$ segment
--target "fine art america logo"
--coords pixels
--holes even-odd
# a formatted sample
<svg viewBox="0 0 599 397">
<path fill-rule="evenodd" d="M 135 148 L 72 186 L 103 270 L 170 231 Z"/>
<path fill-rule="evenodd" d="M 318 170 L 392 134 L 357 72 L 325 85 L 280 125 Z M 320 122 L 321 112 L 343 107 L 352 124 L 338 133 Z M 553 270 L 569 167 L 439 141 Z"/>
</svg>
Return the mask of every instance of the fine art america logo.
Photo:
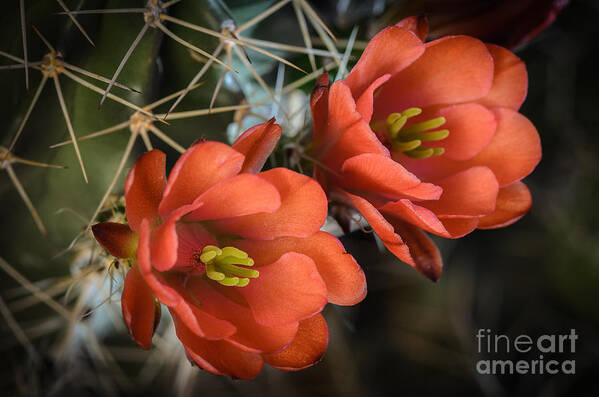
<svg viewBox="0 0 599 397">
<path fill-rule="evenodd" d="M 505 335 L 492 333 L 490 329 L 479 329 L 476 335 L 478 349 L 478 353 L 486 357 L 494 355 L 510 355 L 515 354 L 524 355 L 528 359 L 482 359 L 477 361 L 476 366 L 477 373 L 498 375 L 503 374 L 529 374 L 533 375 L 554 374 L 575 374 L 575 360 L 569 359 L 576 351 L 576 343 L 578 336 L 575 330 L 571 329 L 569 334 L 548 334 L 532 337 L 524 334 L 512 337 Z"/>
</svg>

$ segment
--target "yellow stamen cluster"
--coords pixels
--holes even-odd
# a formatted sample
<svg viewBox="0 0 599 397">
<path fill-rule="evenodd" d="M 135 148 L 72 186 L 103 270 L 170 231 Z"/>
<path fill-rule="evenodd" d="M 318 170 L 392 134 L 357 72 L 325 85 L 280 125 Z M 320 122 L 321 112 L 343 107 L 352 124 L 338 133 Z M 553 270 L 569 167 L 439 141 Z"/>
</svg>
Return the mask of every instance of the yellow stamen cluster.
<svg viewBox="0 0 599 397">
<path fill-rule="evenodd" d="M 248 285 L 251 278 L 256 278 L 260 275 L 257 270 L 245 268 L 237 265 L 249 266 L 250 267 L 254 265 L 253 259 L 249 258 L 247 253 L 234 247 L 225 247 L 221 249 L 212 245 L 206 245 L 203 249 L 199 257 L 200 261 L 206 265 L 206 275 L 209 279 L 214 280 L 225 286 L 231 286 L 244 287 Z"/>
<path fill-rule="evenodd" d="M 409 118 L 416 116 L 422 113 L 421 108 L 410 108 L 400 113 L 391 113 L 386 120 L 386 127 L 394 149 L 414 158 L 421 159 L 440 155 L 444 153 L 444 148 L 440 147 L 434 147 L 422 146 L 422 142 L 429 142 L 443 140 L 449 135 L 449 130 L 446 129 L 431 131 L 445 124 L 446 120 L 444 117 L 439 117 L 405 127 Z"/>
</svg>

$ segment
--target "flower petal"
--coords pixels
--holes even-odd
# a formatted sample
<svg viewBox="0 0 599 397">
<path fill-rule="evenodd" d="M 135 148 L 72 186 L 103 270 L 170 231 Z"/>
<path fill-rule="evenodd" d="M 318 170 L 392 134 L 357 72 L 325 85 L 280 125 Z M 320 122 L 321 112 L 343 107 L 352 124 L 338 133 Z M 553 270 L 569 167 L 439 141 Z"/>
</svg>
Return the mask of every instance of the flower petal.
<svg viewBox="0 0 599 397">
<path fill-rule="evenodd" d="M 464 161 L 457 161 L 446 158 L 442 155 L 433 157 L 423 160 L 409 158 L 402 154 L 393 153 L 393 157 L 396 161 L 401 162 L 409 170 L 425 180 L 435 180 L 445 177 L 474 166 L 486 166 L 493 171 L 501 187 L 511 184 L 527 176 L 536 166 L 541 158 L 541 147 L 539 135 L 533 124 L 524 116 L 509 108 L 495 108 L 493 112 L 497 122 L 496 132 L 487 146 L 479 153 L 471 159 Z"/>
<path fill-rule="evenodd" d="M 507 226 L 517 221 L 530 210 L 532 202 L 531 194 L 526 185 L 522 182 L 516 182 L 510 185 L 502 187 L 499 191 L 496 208 L 494 212 L 480 219 L 478 226 L 479 229 L 493 229 Z"/>
<path fill-rule="evenodd" d="M 443 156 L 449 159 L 456 160 L 466 160 L 472 158 L 482 150 L 491 140 L 497 128 L 497 124 L 494 114 L 483 106 L 472 103 L 468 103 L 443 108 L 430 118 L 441 117 L 445 117 L 446 123 L 440 128 L 447 129 L 451 132 L 448 137 L 442 140 L 430 143 L 430 146 L 437 147 L 443 147 L 445 150 Z"/>
<path fill-rule="evenodd" d="M 154 295 L 158 298 L 160 302 L 168 306 L 172 312 L 176 313 L 191 331 L 197 335 L 211 339 L 222 339 L 234 334 L 235 330 L 234 326 L 228 322 L 214 317 L 203 311 L 194 304 L 189 297 L 189 292 L 183 287 L 184 281 L 179 274 L 171 275 L 163 275 L 154 271 L 151 264 L 150 251 L 150 231 L 148 219 L 144 219 L 141 224 L 138 254 L 139 269 L 144 279 Z"/>
<path fill-rule="evenodd" d="M 493 60 L 484 44 L 478 40 L 471 37 L 461 36 L 452 36 L 426 43 L 426 51 L 413 63 L 408 67 L 395 75 L 383 87 L 375 100 L 375 120 L 384 120 L 389 113 L 401 111 L 413 107 L 422 107 L 440 104 L 450 104 L 476 100 L 486 95 L 490 90 L 493 79 Z"/>
<path fill-rule="evenodd" d="M 209 341 L 202 338 L 190 331 L 176 314 L 173 314 L 173 319 L 175 326 L 177 336 L 181 341 L 190 357 L 200 366 L 207 371 L 219 375 L 226 375 L 241 379 L 253 379 L 259 374 L 263 366 L 263 360 L 259 355 L 243 351 L 233 346 L 229 343 L 225 341 Z"/>
<path fill-rule="evenodd" d="M 324 164 L 322 171 L 330 176 L 334 176 L 345 160 L 356 155 L 366 153 L 372 153 L 389 156 L 389 152 L 357 111 L 355 103 L 348 86 L 340 79 L 331 86 L 328 100 L 329 112 L 326 127 L 320 136 L 320 140 L 315 140 L 315 156 Z"/>
<path fill-rule="evenodd" d="M 97 242 L 112 255 L 118 258 L 130 258 L 135 256 L 137 250 L 138 234 L 132 230 L 125 224 L 110 222 L 101 222 L 92 226 L 92 231 Z"/>
<path fill-rule="evenodd" d="M 137 266 L 133 266 L 128 272 L 125 281 L 121 297 L 122 315 L 131 336 L 135 343 L 143 349 L 150 349 L 152 344 L 152 337 L 159 322 L 160 318 L 160 305 L 156 303 L 152 292 L 144 280 L 139 271 Z"/>
<path fill-rule="evenodd" d="M 213 245 L 218 246 L 217 240 L 199 223 L 191 223 L 179 222 L 176 224 L 177 246 L 177 259 L 173 270 L 186 271 L 192 272 L 198 267 L 198 263 L 194 258 L 195 253 L 202 252 L 205 245 Z"/>
<path fill-rule="evenodd" d="M 235 218 L 213 221 L 213 225 L 221 232 L 225 234 L 234 234 L 244 238 L 257 239 L 270 239 L 285 236 L 307 237 L 318 231 L 325 221 L 327 212 L 327 199 L 322 189 L 316 181 L 308 177 L 283 168 L 276 168 L 261 173 L 257 175 L 276 187 L 280 193 L 281 204 L 278 210 L 273 213 L 265 213 L 249 215 Z"/>
<path fill-rule="evenodd" d="M 126 216 L 129 224 L 132 230 L 138 231 L 142 220 L 145 218 L 149 219 L 151 224 L 155 223 L 158 212 L 158 207 L 164 191 L 166 183 L 165 165 L 166 157 L 164 153 L 158 150 L 152 150 L 139 157 L 134 166 L 129 172 L 126 179 L 125 186 Z"/>
<path fill-rule="evenodd" d="M 428 209 L 413 203 L 410 200 L 404 199 L 393 202 L 389 202 L 379 208 L 383 214 L 388 215 L 402 219 L 414 225 L 431 233 L 444 237 L 449 237 L 449 233 L 445 228 L 442 223 L 433 212 Z"/>
<path fill-rule="evenodd" d="M 442 218 L 441 220 L 445 228 L 449 234 L 448 238 L 455 239 L 460 238 L 468 234 L 476 229 L 478 225 L 480 218 L 476 217 L 470 218 Z"/>
<path fill-rule="evenodd" d="M 367 123 L 370 123 L 372 116 L 373 112 L 374 94 L 377 89 L 385 83 L 391 78 L 391 74 L 386 74 L 376 79 L 368 87 L 360 96 L 356 102 L 356 111 L 361 115 L 363 120 Z"/>
<path fill-rule="evenodd" d="M 223 287 L 207 280 L 199 278 L 190 280 L 189 289 L 201 304 L 203 309 L 214 316 L 224 319 L 235 325 L 237 331 L 226 340 L 244 351 L 256 353 L 267 353 L 280 351 L 291 343 L 297 332 L 299 323 L 295 322 L 281 327 L 267 327 L 256 322 L 253 315 L 244 298 L 240 296 L 236 296 L 231 299 L 231 294 L 236 292 L 231 291 L 231 287 Z"/>
<path fill-rule="evenodd" d="M 525 177 L 534 169 L 541 159 L 541 145 L 539 136 L 535 127 L 526 117 L 511 109 L 499 108 L 493 110 L 498 123 L 496 132 L 490 143 L 476 156 L 471 160 L 472 164 L 486 165 L 493 170 L 501 187 L 508 185 Z"/>
<path fill-rule="evenodd" d="M 343 173 L 343 184 L 345 188 L 360 190 L 374 193 L 389 198 L 397 198 L 401 197 L 404 190 L 415 188 L 420 184 L 420 180 L 413 174 L 408 171 L 401 165 L 388 157 L 374 154 L 366 153 L 349 158 L 343 164 L 341 170 Z"/>
<path fill-rule="evenodd" d="M 523 61 L 510 51 L 502 47 L 491 44 L 486 44 L 487 47 L 494 60 L 494 75 L 493 84 L 488 94 L 477 102 L 490 108 L 499 107 L 507 107 L 518 110 L 526 98 L 528 86 L 528 80 L 526 66 Z"/>
<path fill-rule="evenodd" d="M 202 221 L 237 217 L 260 213 L 262 212 L 271 213 L 275 212 L 281 205 L 281 199 L 277 188 L 272 184 L 259 176 L 251 174 L 241 174 L 223 181 L 211 187 L 199 196 L 196 201 L 203 203 L 200 207 L 189 214 L 185 217 L 185 221 L 197 222 Z"/>
<path fill-rule="evenodd" d="M 403 19 L 394 26 L 398 27 L 403 28 L 412 32 L 415 34 L 424 42 L 427 38 L 429 29 L 427 19 L 422 15 L 417 16 L 411 16 Z"/>
<path fill-rule="evenodd" d="M 390 251 L 401 260 L 413 266 L 414 262 L 410 254 L 409 249 L 400 236 L 396 234 L 393 227 L 374 206 L 365 199 L 361 197 L 338 189 L 337 193 L 347 198 L 361 215 L 363 216 L 386 247 Z"/>
<path fill-rule="evenodd" d="M 435 243 L 420 229 L 408 223 L 390 216 L 389 220 L 394 227 L 395 233 L 399 234 L 405 243 L 409 248 L 410 254 L 413 260 L 413 267 L 425 276 L 435 282 L 440 278 L 443 265 L 440 253 Z"/>
<path fill-rule="evenodd" d="M 290 346 L 281 352 L 273 354 L 265 354 L 262 356 L 265 362 L 276 368 L 287 371 L 296 371 L 307 368 L 319 362 L 322 358 L 328 346 L 329 335 L 327 323 L 321 314 L 316 315 L 301 321 L 297 334 Z"/>
<path fill-rule="evenodd" d="M 443 193 L 439 199 L 434 201 L 428 201 L 421 204 L 423 207 L 427 208 L 435 213 L 437 217 L 467 217 L 488 215 L 495 210 L 496 203 L 499 187 L 494 174 L 488 167 L 476 166 L 434 182 L 443 188 Z"/>
<path fill-rule="evenodd" d="M 210 187 L 221 181 L 238 174 L 242 168 L 244 161 L 244 156 L 230 146 L 217 142 L 208 141 L 195 144 L 186 151 L 179 159 L 170 173 L 168 183 L 164 191 L 164 196 L 159 207 L 160 217 L 167 218 L 170 213 L 181 206 L 190 204 L 199 196 Z"/>
<path fill-rule="evenodd" d="M 152 291 L 154 295 L 158 298 L 160 302 L 169 306 L 176 306 L 181 298 L 174 289 L 167 285 L 160 274 L 155 273 L 151 264 L 150 249 L 150 235 L 151 237 L 150 223 L 148 219 L 143 219 L 140 225 L 140 234 L 137 254 L 137 258 L 139 265 L 140 273 Z"/>
<path fill-rule="evenodd" d="M 358 196 L 353 195 L 346 192 L 340 192 L 350 199 L 353 203 L 355 207 L 368 222 L 374 231 L 384 244 L 396 257 L 412 266 L 420 272 L 434 281 L 436 281 L 440 275 L 442 264 L 440 255 L 435 245 L 425 234 L 415 227 L 408 224 L 392 214 L 387 214 L 385 218 L 376 208 L 366 200 Z"/>
<path fill-rule="evenodd" d="M 353 305 L 361 301 L 366 295 L 366 281 L 363 271 L 352 256 L 346 252 L 340 241 L 328 233 L 320 231 L 309 237 L 303 238 L 285 237 L 272 240 L 240 240 L 233 242 L 236 247 L 245 251 L 254 259 L 257 267 L 275 262 L 286 252 L 295 252 L 309 256 L 315 263 L 319 273 L 326 285 L 328 293 L 328 301 L 338 305 Z"/>
<path fill-rule="evenodd" d="M 245 287 L 239 289 L 240 294 L 246 299 L 254 315 L 255 320 L 260 324 L 272 327 L 288 325 L 312 316 L 321 311 L 327 302 L 327 289 L 312 259 L 305 255 L 292 252 L 283 254 L 275 263 L 261 267 L 259 277 L 253 280 Z"/>
<path fill-rule="evenodd" d="M 204 204 L 201 200 L 197 200 L 193 203 L 188 205 L 184 205 L 171 212 L 168 218 L 151 232 L 151 250 L 152 266 L 157 270 L 162 272 L 170 270 L 177 263 L 178 243 L 178 238 L 176 228 L 177 222 L 185 215 L 190 213 Z"/>
<path fill-rule="evenodd" d="M 236 140 L 231 146 L 246 157 L 240 173 L 256 173 L 260 171 L 271 153 L 274 149 L 281 136 L 282 131 L 280 126 L 275 123 L 274 118 L 265 123 L 257 125 L 247 130 L 240 136 Z"/>
<path fill-rule="evenodd" d="M 165 281 L 172 289 L 176 291 L 180 298 L 178 304 L 168 307 L 172 314 L 174 312 L 190 331 L 205 339 L 212 340 L 220 340 L 231 336 L 236 332 L 236 328 L 231 322 L 208 313 L 204 308 L 199 306 L 193 294 L 187 287 L 189 280 L 187 275 L 183 276 L 179 274 L 168 274 L 163 276 Z"/>
<path fill-rule="evenodd" d="M 312 91 L 310 99 L 310 104 L 313 123 L 313 138 L 314 142 L 322 142 L 323 140 L 322 136 L 326 133 L 328 114 L 329 79 L 328 73 L 324 72 L 318 79 Z"/>
<path fill-rule="evenodd" d="M 315 125 L 315 132 L 314 141 L 320 153 L 326 153 L 336 142 L 343 132 L 353 124 L 360 120 L 361 116 L 356 110 L 356 106 L 355 101 L 348 86 L 343 80 L 339 80 L 317 97 L 313 96 L 322 92 L 316 90 L 313 95 L 312 101 L 318 98 L 317 120 L 321 127 L 317 129 Z M 328 107 L 328 112 L 323 121 L 318 120 L 324 117 L 318 115 L 325 113 L 324 105 L 326 100 Z M 329 95 L 324 97 L 325 92 Z"/>
<path fill-rule="evenodd" d="M 412 32 L 399 27 L 392 26 L 384 29 L 376 35 L 368 44 L 362 55 L 345 80 L 351 89 L 353 96 L 357 98 L 363 93 L 372 82 L 381 76 L 387 74 L 395 74 L 407 67 L 423 54 L 424 48 L 422 41 Z"/>
</svg>

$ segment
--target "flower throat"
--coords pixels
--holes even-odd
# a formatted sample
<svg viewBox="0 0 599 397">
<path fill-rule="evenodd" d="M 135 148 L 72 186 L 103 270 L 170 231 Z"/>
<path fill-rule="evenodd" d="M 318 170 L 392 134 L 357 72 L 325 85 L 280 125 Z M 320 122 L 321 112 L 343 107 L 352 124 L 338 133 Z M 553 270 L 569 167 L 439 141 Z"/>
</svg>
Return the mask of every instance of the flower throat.
<svg viewBox="0 0 599 397">
<path fill-rule="evenodd" d="M 410 108 L 398 113 L 391 113 L 387 118 L 385 124 L 389 138 L 394 149 L 403 153 L 410 157 L 418 159 L 424 159 L 429 157 L 442 155 L 445 151 L 443 147 L 431 147 L 422 145 L 423 142 L 431 142 L 443 140 L 449 136 L 450 132 L 446 129 L 433 130 L 442 126 L 447 120 L 443 117 L 439 117 L 429 120 L 411 125 L 407 127 L 405 126 L 409 118 L 416 116 L 422 113 L 422 109 L 418 108 Z M 376 127 L 378 123 L 372 123 L 371 128 L 376 131 Z"/>
</svg>

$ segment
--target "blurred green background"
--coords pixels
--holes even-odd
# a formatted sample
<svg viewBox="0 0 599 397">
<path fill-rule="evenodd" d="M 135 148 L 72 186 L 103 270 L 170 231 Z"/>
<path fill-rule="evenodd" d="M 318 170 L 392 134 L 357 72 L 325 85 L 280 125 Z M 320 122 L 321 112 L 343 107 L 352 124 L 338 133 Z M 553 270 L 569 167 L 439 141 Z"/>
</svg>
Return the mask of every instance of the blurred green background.
<svg viewBox="0 0 599 397">
<path fill-rule="evenodd" d="M 441 395 L 506 396 L 599 396 L 599 294 L 598 171 L 599 85 L 596 56 L 599 51 L 599 4 L 593 0 L 574 0 L 564 10 L 553 25 L 516 52 L 528 64 L 529 94 L 521 112 L 533 121 L 539 131 L 543 146 L 543 160 L 527 181 L 534 198 L 531 212 L 509 228 L 492 231 L 478 231 L 458 241 L 438 240 L 445 263 L 442 279 L 435 285 L 389 255 L 377 252 L 373 236 L 355 232 L 342 240 L 366 271 L 369 293 L 363 302 L 352 308 L 329 307 L 324 311 L 332 334 L 328 351 L 320 365 L 298 373 L 286 373 L 266 368 L 255 381 L 245 382 L 210 375 L 197 369 L 186 371 L 167 365 L 141 383 L 138 373 L 148 353 L 135 350 L 125 333 L 100 327 L 99 339 L 120 364 L 98 364 L 86 349 L 75 350 L 68 365 L 57 361 L 49 348 L 62 336 L 60 326 L 31 338 L 43 359 L 33 362 L 1 320 L 0 394 L 17 394 L 102 396 L 106 395 L 333 396 Z M 91 183 L 84 184 L 72 146 L 49 150 L 47 146 L 69 138 L 51 81 L 46 87 L 13 153 L 21 157 L 68 166 L 68 170 L 49 170 L 19 165 L 13 166 L 48 228 L 47 238 L 40 235 L 6 174 L 0 171 L 0 256 L 32 281 L 69 275 L 73 255 L 56 256 L 86 224 L 69 212 L 56 212 L 63 207 L 89 218 L 112 177 L 129 135 L 127 130 L 80 144 Z M 84 16 L 79 18 L 97 44 L 93 49 L 60 11 L 56 1 L 26 1 L 27 19 L 61 50 L 68 62 L 109 77 L 142 25 L 141 17 L 128 15 Z M 535 355 L 486 355 L 477 353 L 476 331 L 481 328 L 509 336 L 578 333 L 577 353 L 560 355 L 561 359 L 576 359 L 576 375 L 479 375 L 474 364 L 483 358 L 536 359 Z M 201 66 L 182 47 L 151 29 L 123 70 L 119 81 L 143 91 L 143 95 L 125 93 L 116 87 L 111 91 L 141 106 L 184 87 Z M 99 95 L 60 77 L 76 134 L 81 136 L 126 120 L 133 112 L 108 100 L 98 111 Z M 31 69 L 30 91 L 25 91 L 23 70 L 0 70 L 0 145 L 8 146 L 40 80 L 40 72 Z M 368 27 L 385 16 L 390 3 L 340 1 L 312 2 L 339 37 L 348 37 L 353 23 L 360 26 L 359 40 L 367 40 Z M 161 128 L 185 147 L 201 136 L 225 141 L 225 130 L 234 115 L 225 113 L 175 122 Z M 292 8 L 287 6 L 252 32 L 251 36 L 302 45 Z M 17 0 L 5 3 L 0 19 L 0 50 L 22 57 Z M 172 8 L 172 15 L 218 30 L 220 17 L 209 10 L 205 2 L 184 0 Z M 177 110 L 206 108 L 220 72 L 215 67 L 201 80 L 207 82 L 188 96 Z M 41 304 L 14 314 L 24 328 L 31 329 L 55 315 Z M 240 23 L 274 2 L 225 1 Z M 173 26 L 172 30 L 205 50 L 215 48 L 217 40 Z M 86 0 L 81 8 L 141 7 L 141 1 Z M 243 97 L 236 82 L 227 83 L 216 105 L 238 104 Z M 14 280 L 0 272 L 0 294 L 7 302 L 20 293 Z M 268 83 L 274 84 L 276 64 L 249 52 Z M 29 59 L 40 60 L 46 48 L 28 28 Z M 281 54 L 303 67 L 309 67 L 307 57 Z M 171 161 L 177 153 L 154 139 L 154 146 L 166 151 Z M 84 367 L 94 374 L 90 379 L 76 376 Z M 94 327 L 99 311 L 83 319 Z M 140 140 L 131 161 L 144 149 Z M 70 8 L 78 8 L 80 1 L 67 1 Z M 83 335 L 81 344 L 90 343 Z"/>
</svg>

